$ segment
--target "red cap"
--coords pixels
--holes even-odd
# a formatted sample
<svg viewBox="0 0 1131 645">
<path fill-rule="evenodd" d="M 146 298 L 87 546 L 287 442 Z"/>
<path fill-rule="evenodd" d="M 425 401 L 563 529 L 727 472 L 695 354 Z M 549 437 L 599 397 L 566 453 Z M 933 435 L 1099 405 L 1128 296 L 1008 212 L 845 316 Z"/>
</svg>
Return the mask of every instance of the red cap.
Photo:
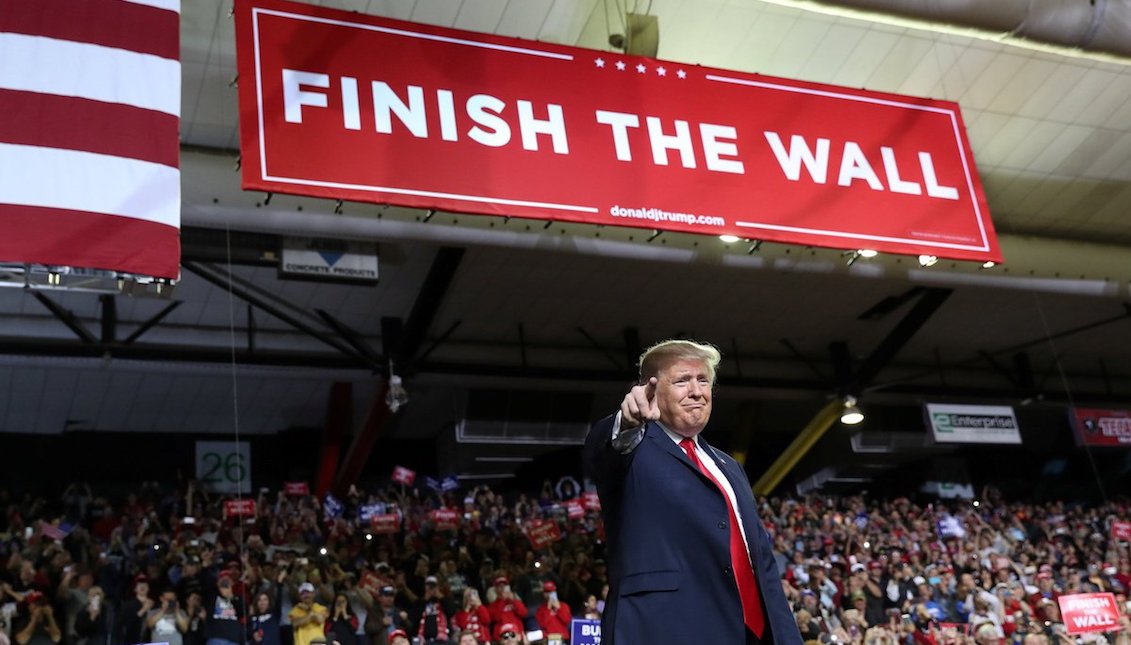
<svg viewBox="0 0 1131 645">
<path fill-rule="evenodd" d="M 148 577 L 143 573 L 135 576 L 133 580 L 133 584 L 135 585 L 142 582 L 147 583 L 149 582 Z"/>
<path fill-rule="evenodd" d="M 404 630 L 398 629 L 390 633 L 388 637 L 388 643 L 391 644 L 398 635 L 407 639 L 408 635 Z"/>
<path fill-rule="evenodd" d="M 505 576 L 499 576 L 494 579 L 494 585 L 504 585 L 509 584 L 509 579 Z"/>
<path fill-rule="evenodd" d="M 882 569 L 883 565 L 880 561 L 876 560 L 871 560 L 868 565 L 870 569 Z"/>
<path fill-rule="evenodd" d="M 556 584 L 551 581 L 546 581 L 543 585 L 543 592 L 556 592 Z"/>
</svg>

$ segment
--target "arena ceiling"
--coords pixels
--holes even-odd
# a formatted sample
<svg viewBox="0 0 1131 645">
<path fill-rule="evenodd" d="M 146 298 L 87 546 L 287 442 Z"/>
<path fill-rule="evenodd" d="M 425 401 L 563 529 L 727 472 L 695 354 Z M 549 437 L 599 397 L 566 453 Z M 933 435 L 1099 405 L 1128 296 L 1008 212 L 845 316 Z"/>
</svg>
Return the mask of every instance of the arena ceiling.
<svg viewBox="0 0 1131 645">
<path fill-rule="evenodd" d="M 930 400 L 1059 406 L 1082 402 L 1114 406 L 1131 404 L 1131 102 L 1131 59 L 1055 47 L 1021 46 L 976 30 L 826 10 L 818 3 L 751 0 L 657 0 L 627 8 L 659 17 L 661 59 L 959 102 L 1007 263 L 991 269 L 950 261 L 922 269 L 913 257 L 882 257 L 848 266 L 840 251 L 740 242 L 727 244 L 709 237 L 363 205 L 240 191 L 234 35 L 230 0 L 182 2 L 182 168 L 185 269 L 171 297 L 126 297 L 79 291 L 0 289 L 4 355 L 0 361 L 0 427 L 9 432 L 117 431 L 231 433 L 237 415 L 242 432 L 263 434 L 322 424 L 332 381 L 354 383 L 354 421 L 362 419 L 390 355 L 399 359 L 413 400 L 387 433 L 401 437 L 436 438 L 466 416 L 469 389 L 484 388 L 592 393 L 589 418 L 612 408 L 632 376 L 632 357 L 642 344 L 677 335 L 716 342 L 725 352 L 717 427 L 744 424 L 789 437 L 832 396 L 858 393 L 863 403 L 914 405 Z M 336 0 L 314 3 L 413 21 L 608 51 L 625 6 L 596 0 Z M 347 285 L 280 279 L 275 252 L 284 235 L 345 237 L 379 242 L 380 278 L 376 285 Z M 768 411 L 741 418 L 750 405 L 785 404 L 794 414 Z"/>
</svg>

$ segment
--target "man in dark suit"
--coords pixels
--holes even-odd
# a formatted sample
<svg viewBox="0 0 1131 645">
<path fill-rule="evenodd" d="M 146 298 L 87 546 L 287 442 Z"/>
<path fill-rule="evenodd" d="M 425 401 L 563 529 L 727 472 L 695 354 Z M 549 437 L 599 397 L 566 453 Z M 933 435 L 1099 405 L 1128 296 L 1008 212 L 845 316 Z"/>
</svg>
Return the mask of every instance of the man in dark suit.
<svg viewBox="0 0 1131 645">
<path fill-rule="evenodd" d="M 711 415 L 713 385 L 720 354 L 714 347 L 688 341 L 665 341 L 644 352 L 640 364 L 641 381 L 623 399 L 620 411 L 592 426 L 585 445 L 585 463 L 590 476 L 597 482 L 607 534 L 610 588 L 602 620 L 602 645 L 742 645 L 746 643 L 801 645 L 799 630 L 785 598 L 768 536 L 756 513 L 756 503 L 742 466 L 698 437 Z"/>
</svg>

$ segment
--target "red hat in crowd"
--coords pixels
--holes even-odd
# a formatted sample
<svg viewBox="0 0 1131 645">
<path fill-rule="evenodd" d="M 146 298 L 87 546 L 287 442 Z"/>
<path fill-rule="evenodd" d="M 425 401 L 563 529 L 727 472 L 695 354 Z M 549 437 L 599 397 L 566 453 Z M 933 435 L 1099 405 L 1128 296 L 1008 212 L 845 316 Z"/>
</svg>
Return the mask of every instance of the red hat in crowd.
<svg viewBox="0 0 1131 645">
<path fill-rule="evenodd" d="M 868 567 L 871 569 L 882 569 L 883 565 L 880 561 L 876 560 L 869 561 Z"/>
<path fill-rule="evenodd" d="M 556 584 L 552 581 L 546 581 L 543 585 L 543 591 L 548 593 L 549 592 L 555 592 L 557 588 L 556 589 Z"/>
<path fill-rule="evenodd" d="M 401 629 L 397 629 L 389 634 L 388 639 L 388 643 L 391 644 L 398 635 L 407 639 L 408 637 L 407 633 Z"/>
<path fill-rule="evenodd" d="M 133 582 L 135 586 L 140 583 L 149 583 L 148 577 L 144 574 L 139 574 L 134 577 Z"/>
<path fill-rule="evenodd" d="M 495 638 L 501 640 L 502 638 L 502 634 L 509 632 L 513 632 L 517 634 L 521 634 L 520 628 L 515 624 L 511 622 L 505 622 L 497 626 L 495 630 Z"/>
<path fill-rule="evenodd" d="M 494 579 L 494 585 L 504 585 L 509 584 L 509 579 L 505 576 L 499 576 Z"/>
</svg>

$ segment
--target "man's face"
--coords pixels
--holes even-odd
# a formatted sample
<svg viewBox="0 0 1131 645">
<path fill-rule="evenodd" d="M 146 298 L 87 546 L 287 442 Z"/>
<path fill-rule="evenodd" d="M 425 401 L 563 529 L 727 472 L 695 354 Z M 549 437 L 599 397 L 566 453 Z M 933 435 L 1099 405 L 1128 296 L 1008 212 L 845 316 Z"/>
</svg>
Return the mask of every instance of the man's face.
<svg viewBox="0 0 1131 645">
<path fill-rule="evenodd" d="M 712 406 L 711 377 L 706 364 L 702 361 L 688 360 L 678 360 L 659 372 L 656 390 L 656 399 L 660 414 L 660 421 L 667 427 L 678 434 L 688 437 L 697 435 L 706 425 L 710 417 Z"/>
</svg>

